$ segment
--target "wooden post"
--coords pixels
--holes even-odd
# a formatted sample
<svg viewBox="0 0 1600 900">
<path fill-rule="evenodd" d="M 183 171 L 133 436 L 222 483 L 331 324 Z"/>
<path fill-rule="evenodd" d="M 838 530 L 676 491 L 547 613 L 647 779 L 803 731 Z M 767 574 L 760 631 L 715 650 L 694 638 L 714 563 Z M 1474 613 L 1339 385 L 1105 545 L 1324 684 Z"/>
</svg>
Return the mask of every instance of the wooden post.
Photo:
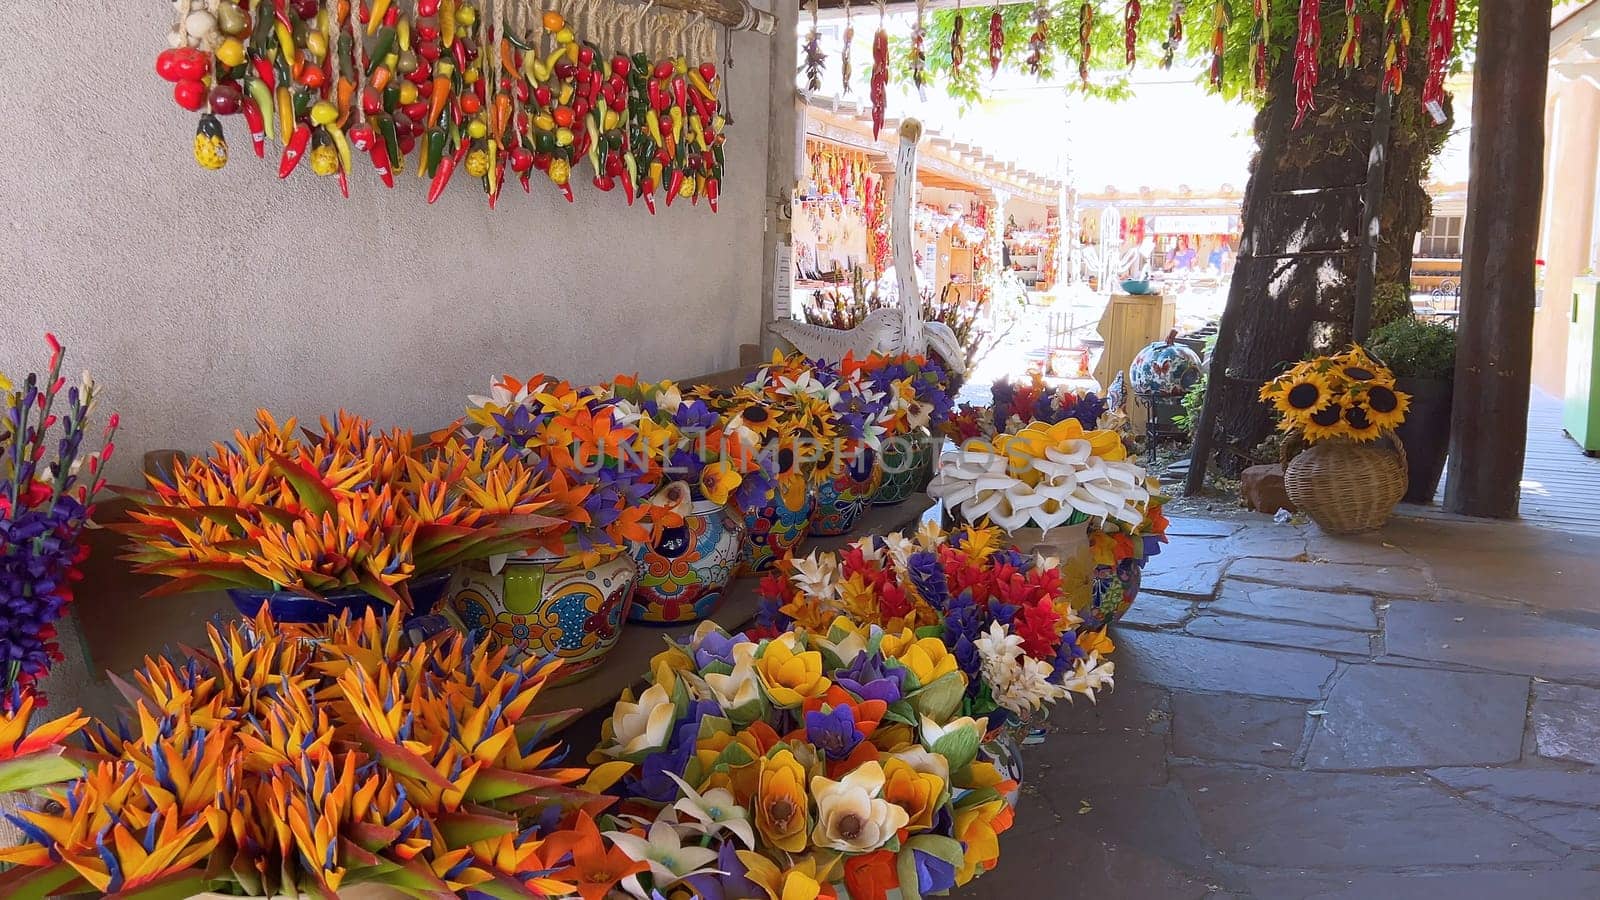
<svg viewBox="0 0 1600 900">
<path fill-rule="evenodd" d="M 1376 278 L 1378 248 L 1387 164 L 1393 94 L 1381 79 L 1374 107 L 1372 139 L 1366 185 L 1363 191 L 1362 222 L 1364 229 L 1359 260 L 1352 327 L 1353 340 L 1358 344 L 1366 342 L 1371 324 L 1371 310 Z"/>
<path fill-rule="evenodd" d="M 1464 256 L 1453 418 L 1445 503 L 1448 512 L 1506 519 L 1517 515 L 1525 451 L 1534 322 L 1535 261 L 1542 204 L 1532 201 L 1543 193 L 1544 119 L 1551 12 L 1550 5 L 1517 0 L 1481 0 L 1473 95 L 1468 208 L 1463 242 Z"/>
</svg>

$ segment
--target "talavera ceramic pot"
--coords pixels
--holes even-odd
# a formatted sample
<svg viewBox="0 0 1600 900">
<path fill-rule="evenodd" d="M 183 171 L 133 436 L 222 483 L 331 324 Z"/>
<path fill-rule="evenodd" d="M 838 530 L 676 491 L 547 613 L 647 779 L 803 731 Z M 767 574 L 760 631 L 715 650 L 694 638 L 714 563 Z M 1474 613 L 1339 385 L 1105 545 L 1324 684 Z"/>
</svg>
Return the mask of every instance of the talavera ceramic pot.
<svg viewBox="0 0 1600 900">
<path fill-rule="evenodd" d="M 630 621 L 654 624 L 681 624 L 708 618 L 718 609 L 738 561 L 747 523 L 722 504 L 700 499 L 694 502 L 682 525 L 667 529 L 655 542 L 635 544 L 633 553 L 638 572 L 629 614 Z"/>
</svg>

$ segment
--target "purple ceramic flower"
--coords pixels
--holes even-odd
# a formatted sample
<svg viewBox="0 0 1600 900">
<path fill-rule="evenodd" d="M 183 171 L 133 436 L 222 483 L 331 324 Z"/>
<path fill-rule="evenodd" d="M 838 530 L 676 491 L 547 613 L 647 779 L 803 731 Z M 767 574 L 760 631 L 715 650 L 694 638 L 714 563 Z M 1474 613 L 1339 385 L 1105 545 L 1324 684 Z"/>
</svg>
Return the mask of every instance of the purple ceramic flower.
<svg viewBox="0 0 1600 900">
<path fill-rule="evenodd" d="M 746 898 L 758 898 L 766 895 L 765 890 L 747 878 L 748 869 L 737 855 L 739 847 L 734 840 L 726 840 L 720 846 L 714 872 L 691 876 L 682 882 L 694 890 L 701 900 L 742 900 Z"/>
<path fill-rule="evenodd" d="M 919 893 L 925 896 L 944 893 L 954 888 L 956 884 L 956 871 L 954 865 L 932 854 L 913 849 L 912 854 L 917 877 Z"/>
<path fill-rule="evenodd" d="M 865 737 L 856 724 L 852 708 L 848 706 L 839 706 L 827 711 L 808 712 L 804 715 L 807 740 L 825 753 L 828 758 L 835 761 L 847 758 Z"/>
</svg>

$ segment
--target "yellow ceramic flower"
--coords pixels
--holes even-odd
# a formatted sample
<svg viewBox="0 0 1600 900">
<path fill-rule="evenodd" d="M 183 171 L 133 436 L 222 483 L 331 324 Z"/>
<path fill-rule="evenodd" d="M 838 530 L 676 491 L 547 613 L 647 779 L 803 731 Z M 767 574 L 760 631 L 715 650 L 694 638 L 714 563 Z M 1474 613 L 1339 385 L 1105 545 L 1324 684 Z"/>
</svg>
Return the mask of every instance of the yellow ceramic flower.
<svg viewBox="0 0 1600 900">
<path fill-rule="evenodd" d="M 629 691 L 625 691 L 616 704 L 614 712 L 604 725 L 602 743 L 606 755 L 621 757 L 665 747 L 677 712 L 667 688 L 658 683 L 650 687 L 634 702 Z"/>
<path fill-rule="evenodd" d="M 938 775 L 919 771 L 903 759 L 891 758 L 883 766 L 885 779 L 883 794 L 884 799 L 903 810 L 908 816 L 908 828 L 912 831 L 922 831 L 931 827 L 933 817 L 941 802 L 947 784 Z"/>
<path fill-rule="evenodd" d="M 779 849 L 792 853 L 803 853 L 807 847 L 808 815 L 809 801 L 805 790 L 806 770 L 789 749 L 785 748 L 760 761 L 758 774 L 755 817 L 757 829 L 764 841 Z"/>
<path fill-rule="evenodd" d="M 896 635 L 885 635 L 881 647 L 883 654 L 896 659 L 910 670 L 920 684 L 925 685 L 948 673 L 959 671 L 959 663 L 941 640 L 933 637 L 917 639 L 912 631 L 906 630 Z"/>
<path fill-rule="evenodd" d="M 823 882 L 829 880 L 825 874 L 818 871 L 816 860 L 809 857 L 787 869 L 782 869 L 763 854 L 739 849 L 738 856 L 747 868 L 746 877 L 764 890 L 769 900 L 815 900 L 820 896 Z"/>
<path fill-rule="evenodd" d="M 1108 628 L 1103 628 L 1099 631 L 1080 633 L 1077 637 L 1076 641 L 1079 648 L 1086 653 L 1098 652 L 1107 657 L 1115 650 L 1115 646 L 1108 634 Z"/>
<path fill-rule="evenodd" d="M 732 466 L 726 461 L 719 461 L 706 466 L 701 472 L 700 485 L 702 493 L 709 501 L 719 504 L 725 504 L 732 493 L 742 482 L 742 476 L 733 470 Z"/>
<path fill-rule="evenodd" d="M 822 696 L 832 683 L 823 674 L 823 659 L 819 651 L 796 651 L 795 635 L 787 634 L 767 643 L 755 663 L 757 672 L 768 695 L 776 705 L 786 708 L 800 707 L 805 700 Z"/>
<path fill-rule="evenodd" d="M 958 809 L 955 816 L 955 838 L 965 845 L 966 850 L 961 867 L 956 874 L 957 885 L 964 885 L 977 875 L 980 864 L 986 870 L 993 867 L 999 856 L 999 840 L 994 821 L 1007 810 L 1003 799 L 996 799 L 986 803 L 965 809 Z"/>
</svg>

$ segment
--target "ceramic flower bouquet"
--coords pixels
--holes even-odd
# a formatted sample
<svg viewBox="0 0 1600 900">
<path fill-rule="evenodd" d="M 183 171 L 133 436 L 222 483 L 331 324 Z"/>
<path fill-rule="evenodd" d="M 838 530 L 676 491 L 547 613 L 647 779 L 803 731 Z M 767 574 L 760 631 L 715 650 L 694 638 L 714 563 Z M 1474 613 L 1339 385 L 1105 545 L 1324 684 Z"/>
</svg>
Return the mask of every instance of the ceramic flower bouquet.
<svg viewBox="0 0 1600 900">
<path fill-rule="evenodd" d="M 903 502 L 916 492 L 925 490 L 931 478 L 937 446 L 934 430 L 941 429 L 953 412 L 952 376 L 938 361 L 918 356 L 887 357 L 875 354 L 860 364 L 873 388 L 886 397 L 886 413 L 882 418 L 884 437 L 880 458 L 884 481 L 873 498 L 874 505 L 891 505 Z"/>
<path fill-rule="evenodd" d="M 1300 363 L 1281 376 L 1264 384 L 1260 390 L 1260 399 L 1270 404 L 1280 416 L 1279 430 L 1299 434 L 1308 445 L 1334 438 L 1343 438 L 1360 443 L 1373 441 L 1404 422 L 1411 396 L 1395 390 L 1394 375 L 1356 344 L 1348 350 L 1338 355 L 1318 357 Z"/>
<path fill-rule="evenodd" d="M 1052 387 L 1037 372 L 1026 382 L 1015 382 L 1008 379 L 997 380 L 992 386 L 992 405 L 984 408 L 964 403 L 950 418 L 944 430 L 945 435 L 959 444 L 972 439 L 991 439 L 995 434 L 1018 431 L 1032 422 L 1052 424 L 1075 418 L 1085 430 L 1119 430 L 1118 414 L 1096 393 L 1066 386 Z"/>
<path fill-rule="evenodd" d="M 94 497 L 105 484 L 102 468 L 115 452 L 112 438 L 119 422 L 115 413 L 107 419 L 100 453 L 84 455 L 99 387 L 86 375 L 70 387 L 61 373 L 65 350 L 53 335 L 45 335 L 51 353 L 45 374 L 30 373 L 15 384 L 0 372 L 0 698 L 15 698 L 19 690 L 28 694 L 61 656 L 56 640 L 56 625 L 72 598 L 71 584 L 80 577 L 77 568 L 89 551 L 80 537 L 94 511 Z"/>
<path fill-rule="evenodd" d="M 607 836 L 631 857 L 649 866 L 622 883 L 631 895 L 748 898 L 830 897 L 879 898 L 943 893 L 994 867 L 998 858 L 998 835 L 1011 825 L 1015 783 L 982 750 L 986 722 L 959 715 L 967 679 L 939 639 L 896 636 L 841 620 L 825 634 L 789 632 L 762 641 L 703 625 L 685 644 L 673 644 L 653 662 L 651 682 L 639 697 L 623 695 L 590 761 L 627 769 L 611 791 L 623 797 Z"/>
<path fill-rule="evenodd" d="M 279 424 L 263 409 L 252 432 L 238 431 L 233 442 L 216 444 L 210 454 L 174 462 L 173 471 L 149 476 L 150 490 L 125 492 L 137 501 L 132 524 L 119 527 L 133 538 L 135 570 L 171 578 L 156 594 L 226 588 L 248 616 L 267 603 L 281 621 L 321 622 L 341 608 L 361 609 L 372 602 L 426 612 L 453 568 L 465 562 L 516 551 L 548 539 L 562 523 L 546 514 L 563 513 L 575 502 L 565 485 L 534 470 L 506 450 L 452 438 L 439 442 L 419 441 L 407 431 L 379 432 L 366 420 L 345 413 L 321 423 L 321 432 L 297 433 L 295 419 Z"/>
<path fill-rule="evenodd" d="M 82 775 L 44 793 L 56 803 L 11 815 L 25 839 L 0 855 L 14 867 L 0 876 L 0 895 L 21 898 L 90 891 L 132 900 L 193 896 L 209 890 L 256 896 L 334 896 L 355 884 L 389 885 L 405 896 L 559 896 L 577 893 L 570 862 L 582 842 L 575 826 L 610 803 L 584 787 L 587 768 L 558 765 L 558 747 L 542 744 L 554 718 L 529 711 L 558 664 L 510 660 L 505 652 L 457 634 L 408 648 L 394 616 L 386 626 L 370 615 L 303 630 L 285 630 L 267 618 L 212 629 L 206 652 L 151 660 L 122 688 L 137 712 L 130 720 L 90 724 L 81 734 Z M 41 754 L 86 723 L 72 717 L 36 730 L 20 749 Z M 0 760 L 18 755 L 10 741 L 27 712 L 0 721 Z"/>
<path fill-rule="evenodd" d="M 862 627 L 875 626 L 902 640 L 936 639 L 967 678 L 963 714 L 987 717 L 993 725 L 1031 721 L 1050 703 L 1077 692 L 1093 699 L 1097 690 L 1112 685 L 1113 664 L 1101 658 L 1113 648 L 1103 632 L 1080 631 L 1083 620 L 1078 613 L 1094 601 L 1086 582 L 1065 579 L 1055 561 L 1023 553 L 1010 546 L 998 528 L 963 527 L 947 533 L 930 523 L 913 534 L 863 538 L 839 554 L 817 554 L 789 560 L 761 583 L 761 624 L 772 629 L 802 628 L 814 633 L 828 633 L 840 616 Z"/>
</svg>

